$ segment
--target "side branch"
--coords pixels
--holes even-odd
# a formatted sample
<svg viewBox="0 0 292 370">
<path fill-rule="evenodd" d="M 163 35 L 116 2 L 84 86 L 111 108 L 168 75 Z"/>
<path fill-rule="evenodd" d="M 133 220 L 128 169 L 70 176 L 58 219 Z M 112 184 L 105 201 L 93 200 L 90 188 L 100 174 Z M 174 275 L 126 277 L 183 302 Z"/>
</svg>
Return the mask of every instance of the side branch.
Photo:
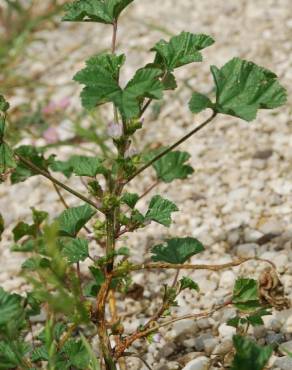
<svg viewBox="0 0 292 370">
<path fill-rule="evenodd" d="M 29 160 L 22 156 L 18 154 L 16 154 L 17 157 L 22 163 L 35 172 L 45 177 L 49 180 L 54 184 L 62 188 L 73 195 L 80 199 L 89 204 L 99 211 L 102 212 L 99 208 L 97 204 L 90 199 L 66 185 L 61 182 L 49 174 L 49 173 L 42 169 L 37 166 Z"/>
<path fill-rule="evenodd" d="M 196 133 L 202 129 L 216 117 L 217 113 L 213 111 L 212 115 L 206 120 L 201 124 L 191 131 L 186 135 L 169 147 L 167 148 L 148 162 L 134 173 L 133 175 L 129 177 L 125 183 L 126 184 L 127 184 L 138 175 L 148 168 L 149 167 L 155 162 L 170 152 L 177 147 Z"/>
<path fill-rule="evenodd" d="M 227 263 L 218 265 L 198 264 L 182 264 L 162 263 L 158 262 L 128 266 L 126 268 L 128 272 L 133 271 L 146 270 L 159 269 L 192 270 L 204 270 L 219 271 L 223 269 L 240 266 L 240 265 L 245 263 L 249 261 L 257 261 L 267 263 L 271 265 L 275 269 L 274 263 L 268 260 L 254 257 L 255 258 L 251 258 L 241 259 Z M 120 274 L 123 268 L 122 266 L 120 269 L 118 268 L 113 272 L 113 276 L 116 276 Z"/>
<path fill-rule="evenodd" d="M 171 325 L 176 322 L 187 319 L 197 319 L 205 317 L 209 317 L 217 311 L 233 303 L 230 299 L 222 304 L 216 306 L 212 309 L 208 311 L 201 312 L 199 313 L 186 315 L 174 318 L 164 322 L 160 323 L 155 322 L 152 327 L 145 330 L 138 331 L 130 335 L 123 340 L 119 344 L 115 349 L 115 358 L 117 359 L 122 356 L 124 353 L 136 340 L 141 339 L 146 337 L 152 333 L 157 332 L 160 328 L 165 327 Z"/>
</svg>

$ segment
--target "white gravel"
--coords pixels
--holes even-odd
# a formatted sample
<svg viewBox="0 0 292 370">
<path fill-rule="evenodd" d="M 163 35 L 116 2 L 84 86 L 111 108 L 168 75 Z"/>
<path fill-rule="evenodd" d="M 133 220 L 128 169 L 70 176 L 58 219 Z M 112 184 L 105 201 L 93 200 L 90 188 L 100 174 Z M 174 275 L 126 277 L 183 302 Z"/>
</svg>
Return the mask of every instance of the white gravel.
<svg viewBox="0 0 292 370">
<path fill-rule="evenodd" d="M 180 147 L 192 154 L 191 162 L 196 171 L 188 181 L 159 185 L 140 205 L 145 208 L 151 194 L 160 193 L 177 203 L 181 211 L 174 216 L 174 224 L 168 229 L 155 224 L 124 239 L 131 248 L 135 261 L 141 261 L 149 257 L 149 250 L 152 245 L 169 236 L 193 236 L 205 243 L 206 251 L 191 261 L 195 263 L 225 263 L 237 257 L 260 257 L 270 259 L 276 264 L 287 294 L 292 298 L 292 153 L 291 98 L 287 106 L 275 111 L 262 111 L 255 122 L 247 123 L 237 119 L 220 116 L 208 127 Z M 195 117 L 186 109 L 191 93 L 186 84 L 202 92 L 209 92 L 212 87 L 209 64 L 221 65 L 234 56 L 250 59 L 275 71 L 291 94 L 292 90 L 292 0 L 234 0 L 191 1 L 153 0 L 136 2 L 120 21 L 118 52 L 128 51 L 128 64 L 123 79 L 130 77 L 134 69 L 150 60 L 146 52 L 160 38 L 167 38 L 167 32 L 176 33 L 183 30 L 211 34 L 216 40 L 216 44 L 203 52 L 206 60 L 201 64 L 192 65 L 178 71 L 178 78 L 181 88 L 177 94 L 170 93 L 161 106 L 161 114 L 156 119 L 154 111 L 146 116 L 145 127 L 140 134 L 136 146 L 155 143 L 169 144 L 204 118 L 205 113 Z M 73 95 L 73 112 L 80 109 L 79 90 L 71 80 L 74 72 L 82 67 L 84 60 L 93 53 L 102 50 L 110 44 L 110 30 L 104 26 L 89 24 L 62 24 L 55 29 L 39 31 L 39 39 L 28 48 L 28 55 L 20 68 L 31 76 L 42 71 L 42 80 L 49 86 L 29 94 L 23 89 L 18 89 L 11 100 L 13 105 L 28 99 L 40 101 L 51 94 L 56 98 Z M 148 350 L 144 344 L 135 344 L 136 348 L 155 369 L 168 370 L 182 367 L 186 370 L 204 370 L 210 362 L 210 355 L 220 353 L 225 357 L 230 353 L 232 329 L 225 325 L 226 314 L 222 312 L 213 316 L 211 321 L 196 323 L 189 321 L 178 323 L 169 331 L 163 330 L 161 343 L 151 345 Z M 0 186 L 0 209 L 8 226 L 1 243 L 0 255 L 3 262 L 0 277 L 0 285 L 11 291 L 19 291 L 25 287 L 21 278 L 17 276 L 23 256 L 10 253 L 11 230 L 17 221 L 30 218 L 30 206 L 49 210 L 54 217 L 62 208 L 47 181 L 36 176 L 25 183 L 10 187 L 6 184 Z M 207 309 L 227 297 L 237 276 L 242 273 L 255 278 L 264 266 L 251 262 L 242 267 L 221 273 L 199 271 L 184 273 L 196 280 L 201 288 L 201 294 L 185 292 L 179 300 L 180 307 L 175 311 L 179 314 Z M 273 339 L 292 344 L 292 310 L 286 310 L 265 318 L 266 327 L 256 334 L 263 344 Z M 154 304 L 159 298 L 158 279 L 162 282 L 170 281 L 172 274 L 149 272 L 145 277 L 137 275 L 135 279 L 142 281 L 145 287 L 144 298 L 141 304 L 130 299 L 126 300 L 128 311 L 145 307 L 147 316 L 154 312 Z M 129 189 L 141 192 L 154 181 L 154 173 L 150 170 L 134 182 Z M 271 369 L 292 369 L 291 359 L 276 353 Z M 141 363 L 136 359 L 129 359 L 130 369 L 141 369 Z M 128 329 L 135 327 L 144 318 L 140 313 L 139 318 L 128 322 Z M 160 350 L 173 343 L 170 353 Z M 77 200 L 65 195 L 70 204 L 76 204 Z M 75 181 L 74 185 L 82 191 L 82 185 Z M 182 359 L 189 353 L 188 364 Z"/>
</svg>

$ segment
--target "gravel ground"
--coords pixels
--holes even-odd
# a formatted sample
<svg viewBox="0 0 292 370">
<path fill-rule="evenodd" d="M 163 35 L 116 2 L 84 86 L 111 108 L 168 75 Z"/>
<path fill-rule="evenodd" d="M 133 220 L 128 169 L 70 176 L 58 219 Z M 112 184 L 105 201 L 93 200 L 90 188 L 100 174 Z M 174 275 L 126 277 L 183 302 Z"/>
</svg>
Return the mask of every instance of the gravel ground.
<svg viewBox="0 0 292 370">
<path fill-rule="evenodd" d="M 168 229 L 154 225 L 123 240 L 131 247 L 136 262 L 148 258 L 150 246 L 169 236 L 195 236 L 205 244 L 207 250 L 191 261 L 195 263 L 226 263 L 237 257 L 259 257 L 272 260 L 276 265 L 287 294 L 292 298 L 292 202 L 292 148 L 291 99 L 287 106 L 276 111 L 262 111 L 255 122 L 247 123 L 233 118 L 219 117 L 208 127 L 180 147 L 192 154 L 191 162 L 196 171 L 190 180 L 169 185 L 160 184 L 140 205 L 145 208 L 151 194 L 160 193 L 179 204 L 180 211 L 175 216 L 174 224 Z M 170 94 L 160 107 L 159 117 L 153 111 L 146 116 L 145 127 L 140 134 L 142 144 L 155 142 L 167 144 L 204 119 L 204 114 L 194 117 L 188 111 L 186 104 L 194 87 L 201 92 L 208 92 L 212 87 L 209 64 L 221 65 L 234 56 L 250 59 L 275 71 L 290 93 L 292 89 L 292 0 L 224 0 L 195 1 L 154 0 L 136 2 L 121 20 L 118 46 L 119 52 L 128 51 L 128 64 L 123 78 L 129 78 L 134 69 L 150 59 L 146 52 L 156 41 L 183 30 L 211 34 L 217 43 L 204 52 L 205 62 L 179 70 L 178 77 L 181 87 L 176 94 Z M 29 97 L 41 101 L 50 93 L 56 98 L 72 96 L 72 111 L 81 109 L 76 86 L 70 79 L 89 55 L 108 47 L 111 36 L 107 27 L 90 24 L 62 24 L 56 28 L 40 31 L 38 41 L 33 42 L 20 69 L 28 75 L 35 76 L 41 74 L 46 87 L 40 88 Z M 162 332 L 162 340 L 147 347 L 141 342 L 134 346 L 154 369 L 161 370 L 175 369 L 198 370 L 213 368 L 215 355 L 226 356 L 230 353 L 233 329 L 223 324 L 235 312 L 229 309 L 197 322 L 191 320 L 178 323 L 170 330 Z M 53 216 L 63 209 L 47 180 L 36 177 L 24 183 L 11 187 L 0 185 L 0 208 L 9 227 L 1 243 L 0 256 L 4 262 L 0 274 L 0 284 L 7 290 L 18 291 L 26 287 L 17 273 L 23 256 L 9 252 L 11 244 L 10 231 L 17 221 L 31 217 L 29 206 L 49 210 Z M 197 271 L 185 274 L 195 279 L 201 288 L 201 294 L 185 293 L 179 300 L 178 315 L 208 309 L 229 295 L 237 275 L 244 273 L 251 277 L 258 277 L 264 266 L 254 261 L 222 273 Z M 145 285 L 144 296 L 141 302 L 126 298 L 127 311 L 136 313 L 135 319 L 127 321 L 127 330 L 133 329 L 144 320 L 144 315 L 151 315 L 159 301 L 158 273 L 150 272 L 147 276 L 137 273 L 134 277 L 135 283 Z M 292 350 L 292 309 L 265 317 L 265 327 L 259 327 L 254 332 L 260 343 L 277 343 Z M 292 369 L 292 361 L 280 351 L 272 358 L 269 369 Z M 132 190 L 141 192 L 153 183 L 154 175 L 150 169 L 145 176 L 133 181 Z M 14 106 L 28 99 L 27 90 L 19 89 L 11 100 Z M 140 360 L 130 359 L 130 369 L 141 369 Z M 172 274 L 159 273 L 160 282 L 171 281 Z M 66 195 L 69 204 L 77 204 L 75 200 Z M 63 149 L 59 155 L 66 155 L 68 151 Z M 82 186 L 76 182 L 76 187 L 82 190 Z"/>
</svg>

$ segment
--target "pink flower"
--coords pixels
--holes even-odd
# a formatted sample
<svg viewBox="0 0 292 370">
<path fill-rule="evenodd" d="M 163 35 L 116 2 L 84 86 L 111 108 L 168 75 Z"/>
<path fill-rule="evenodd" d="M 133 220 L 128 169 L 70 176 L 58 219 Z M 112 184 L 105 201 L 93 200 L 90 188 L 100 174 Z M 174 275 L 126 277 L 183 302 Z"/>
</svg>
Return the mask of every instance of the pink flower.
<svg viewBox="0 0 292 370">
<path fill-rule="evenodd" d="M 53 114 L 59 111 L 65 110 L 70 104 L 70 99 L 67 97 L 65 97 L 58 101 L 51 101 L 48 105 L 43 108 L 42 112 L 47 115 Z"/>
<path fill-rule="evenodd" d="M 45 130 L 43 134 L 43 138 L 45 139 L 47 143 L 52 144 L 58 141 L 59 140 L 59 136 L 57 131 L 56 128 L 51 126 L 46 130 Z"/>
<path fill-rule="evenodd" d="M 120 123 L 110 122 L 107 128 L 107 132 L 110 137 L 114 139 L 116 139 L 120 138 L 123 134 L 123 127 Z"/>
<path fill-rule="evenodd" d="M 154 343 L 160 343 L 161 339 L 162 339 L 162 335 L 159 333 L 157 333 L 153 335 L 152 339 Z"/>
</svg>

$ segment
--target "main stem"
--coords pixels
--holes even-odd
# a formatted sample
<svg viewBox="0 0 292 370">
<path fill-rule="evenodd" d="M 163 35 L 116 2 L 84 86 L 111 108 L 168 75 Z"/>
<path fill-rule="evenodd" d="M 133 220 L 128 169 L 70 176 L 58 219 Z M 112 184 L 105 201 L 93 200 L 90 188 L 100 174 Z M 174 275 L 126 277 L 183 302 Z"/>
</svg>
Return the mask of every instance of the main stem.
<svg viewBox="0 0 292 370">
<path fill-rule="evenodd" d="M 106 370 L 117 370 L 116 362 L 113 356 L 113 351 L 107 329 L 105 313 L 106 302 L 110 291 L 110 286 L 112 277 L 112 273 L 114 265 L 114 258 L 113 253 L 115 249 L 115 238 L 117 226 L 117 216 L 119 212 L 118 206 L 113 206 L 105 212 L 106 222 L 106 254 L 109 258 L 106 267 L 106 280 L 99 292 L 97 298 L 97 311 L 98 327 L 97 327 L 100 344 L 101 352 Z M 115 21 L 113 24 L 112 49 L 111 47 L 112 54 L 115 54 L 117 35 L 117 22 Z M 111 196 L 116 196 L 122 189 L 115 184 L 114 185 L 110 185 L 108 190 Z M 118 112 L 114 105 L 114 118 L 116 124 L 119 119 Z"/>
</svg>

